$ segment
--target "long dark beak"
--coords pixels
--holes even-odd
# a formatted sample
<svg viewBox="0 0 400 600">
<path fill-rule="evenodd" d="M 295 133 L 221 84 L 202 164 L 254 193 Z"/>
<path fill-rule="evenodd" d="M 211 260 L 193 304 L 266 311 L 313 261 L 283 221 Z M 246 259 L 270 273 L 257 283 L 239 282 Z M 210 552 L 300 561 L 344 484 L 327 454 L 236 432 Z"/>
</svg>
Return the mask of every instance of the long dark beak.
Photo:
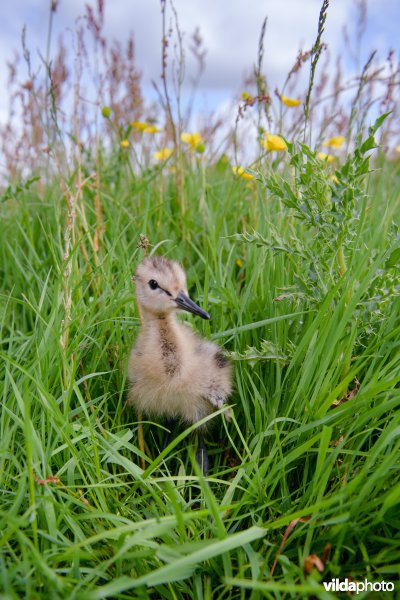
<svg viewBox="0 0 400 600">
<path fill-rule="evenodd" d="M 198 315 L 204 319 L 208 320 L 210 319 L 210 315 L 190 299 L 187 295 L 180 291 L 175 300 L 175 301 L 179 308 L 192 313 Z"/>
</svg>

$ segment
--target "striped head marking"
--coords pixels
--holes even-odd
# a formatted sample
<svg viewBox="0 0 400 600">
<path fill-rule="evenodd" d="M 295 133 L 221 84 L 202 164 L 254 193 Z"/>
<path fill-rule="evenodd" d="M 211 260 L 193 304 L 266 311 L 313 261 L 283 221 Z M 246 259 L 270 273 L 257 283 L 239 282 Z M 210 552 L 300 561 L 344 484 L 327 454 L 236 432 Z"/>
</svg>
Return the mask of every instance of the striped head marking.
<svg viewBox="0 0 400 600">
<path fill-rule="evenodd" d="M 160 256 L 153 256 L 145 259 L 139 264 L 134 278 L 138 303 L 142 306 L 145 311 L 157 316 L 162 316 L 179 309 L 188 311 L 207 319 L 211 317 L 191 300 L 188 295 L 187 289 L 186 276 L 181 266 L 176 262 Z"/>
</svg>

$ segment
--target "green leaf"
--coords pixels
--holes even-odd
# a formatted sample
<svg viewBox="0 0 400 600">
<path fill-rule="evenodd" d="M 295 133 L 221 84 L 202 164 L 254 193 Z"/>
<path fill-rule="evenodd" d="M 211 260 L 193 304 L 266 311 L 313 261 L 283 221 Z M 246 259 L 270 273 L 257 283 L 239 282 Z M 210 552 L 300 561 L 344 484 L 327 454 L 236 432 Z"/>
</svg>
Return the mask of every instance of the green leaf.
<svg viewBox="0 0 400 600">
<path fill-rule="evenodd" d="M 385 268 L 387 269 L 393 267 L 395 267 L 400 261 L 400 247 L 399 247 L 394 250 L 391 253 L 385 264 Z"/>
<path fill-rule="evenodd" d="M 373 135 L 371 135 L 363 142 L 360 148 L 361 153 L 363 154 L 370 150 L 371 150 L 377 147 L 377 144 Z"/>
<path fill-rule="evenodd" d="M 287 362 L 288 357 L 284 355 L 282 351 L 277 348 L 270 340 L 262 340 L 259 348 L 249 347 L 241 353 L 237 352 L 231 352 L 229 356 L 232 360 L 239 361 L 249 361 L 251 364 L 259 361 L 271 360 L 272 361 Z"/>
<path fill-rule="evenodd" d="M 252 323 L 226 330 L 222 332 L 219 332 L 211 336 L 213 340 L 225 337 L 246 331 L 259 328 L 274 323 L 285 320 L 291 319 L 295 317 L 300 316 L 304 314 L 309 311 L 299 311 L 301 312 L 292 313 L 275 317 Z"/>
<path fill-rule="evenodd" d="M 375 123 L 369 129 L 369 133 L 371 134 L 375 134 L 376 132 L 381 126 L 386 119 L 391 113 L 391 111 L 384 113 L 376 119 Z"/>
<path fill-rule="evenodd" d="M 176 582 L 190 577 L 193 572 L 199 564 L 217 556 L 222 555 L 265 536 L 267 532 L 266 528 L 252 527 L 250 529 L 230 535 L 228 538 L 205 543 L 203 548 L 173 562 L 157 569 L 143 576 L 136 579 L 125 577 L 118 578 L 111 583 L 103 586 L 92 592 L 87 594 L 88 600 L 98 600 L 112 596 L 142 586 L 152 587 L 163 584 Z"/>
</svg>

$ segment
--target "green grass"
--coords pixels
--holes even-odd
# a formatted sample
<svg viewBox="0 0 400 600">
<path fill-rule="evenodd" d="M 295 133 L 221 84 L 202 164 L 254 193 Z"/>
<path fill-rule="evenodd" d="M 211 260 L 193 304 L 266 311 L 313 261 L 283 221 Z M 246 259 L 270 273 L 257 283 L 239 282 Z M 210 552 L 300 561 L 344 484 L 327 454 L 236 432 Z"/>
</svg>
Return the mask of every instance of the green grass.
<svg viewBox="0 0 400 600">
<path fill-rule="evenodd" d="M 58 183 L 25 189 L 1 204 L 0 245 L 1 324 L 0 511 L 0 591 L 8 598 L 259 598 L 330 597 L 320 582 L 331 578 L 397 582 L 400 566 L 399 521 L 400 371 L 400 298 L 393 292 L 373 299 L 378 276 L 389 288 L 396 276 L 387 261 L 399 243 L 391 223 L 399 217 L 400 177 L 398 166 L 381 159 L 379 171 L 367 176 L 367 193 L 357 197 L 351 241 L 341 241 L 347 269 L 338 276 L 336 239 L 320 237 L 318 226 L 306 224 L 259 180 L 251 190 L 228 170 L 209 167 L 203 175 L 186 165 L 184 187 L 186 210 L 182 213 L 175 198 L 174 182 L 156 172 L 137 177 L 123 167 L 118 175 L 105 162 L 100 193 L 105 229 L 97 260 L 91 244 L 96 224 L 92 189 L 86 186 L 78 212 L 68 278 L 64 261 L 65 206 Z M 142 255 L 137 243 L 142 232 L 159 252 L 184 263 L 192 297 L 211 312 L 211 322 L 190 319 L 196 329 L 224 346 L 235 360 L 234 420 L 226 423 L 220 412 L 214 416 L 209 441 L 212 469 L 206 482 L 199 474 L 194 458 L 192 430 L 182 430 L 165 451 L 161 453 L 162 425 L 145 423 L 146 455 L 138 451 L 136 414 L 126 404 L 126 362 L 139 325 L 131 276 Z M 72 304 L 67 347 L 59 341 L 65 326 L 64 283 L 71 289 Z M 324 572 L 304 573 L 304 559 L 311 554 L 322 556 L 326 551 Z M 302 288 L 312 276 L 310 255 L 324 277 L 311 291 Z M 300 518 L 281 550 L 273 576 L 269 574 L 289 523 Z M 269 246 L 272 228 L 287 250 Z M 294 234 L 309 258 L 294 252 Z M 241 234 L 254 231 L 262 238 L 246 241 Z M 51 475 L 60 482 L 38 483 Z"/>
</svg>

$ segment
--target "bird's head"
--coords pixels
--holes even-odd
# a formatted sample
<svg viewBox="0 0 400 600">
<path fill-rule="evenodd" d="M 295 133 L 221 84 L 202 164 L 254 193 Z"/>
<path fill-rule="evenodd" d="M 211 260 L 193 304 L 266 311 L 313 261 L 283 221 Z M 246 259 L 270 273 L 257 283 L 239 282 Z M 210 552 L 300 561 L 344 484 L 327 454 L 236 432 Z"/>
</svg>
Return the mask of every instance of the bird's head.
<svg viewBox="0 0 400 600">
<path fill-rule="evenodd" d="M 186 277 L 184 271 L 178 263 L 159 256 L 145 258 L 138 266 L 134 278 L 138 303 L 142 306 L 145 311 L 154 315 L 160 316 L 165 315 L 177 310 L 184 310 L 198 315 L 204 319 L 210 319 L 210 315 L 190 299 L 187 290 Z"/>
</svg>

